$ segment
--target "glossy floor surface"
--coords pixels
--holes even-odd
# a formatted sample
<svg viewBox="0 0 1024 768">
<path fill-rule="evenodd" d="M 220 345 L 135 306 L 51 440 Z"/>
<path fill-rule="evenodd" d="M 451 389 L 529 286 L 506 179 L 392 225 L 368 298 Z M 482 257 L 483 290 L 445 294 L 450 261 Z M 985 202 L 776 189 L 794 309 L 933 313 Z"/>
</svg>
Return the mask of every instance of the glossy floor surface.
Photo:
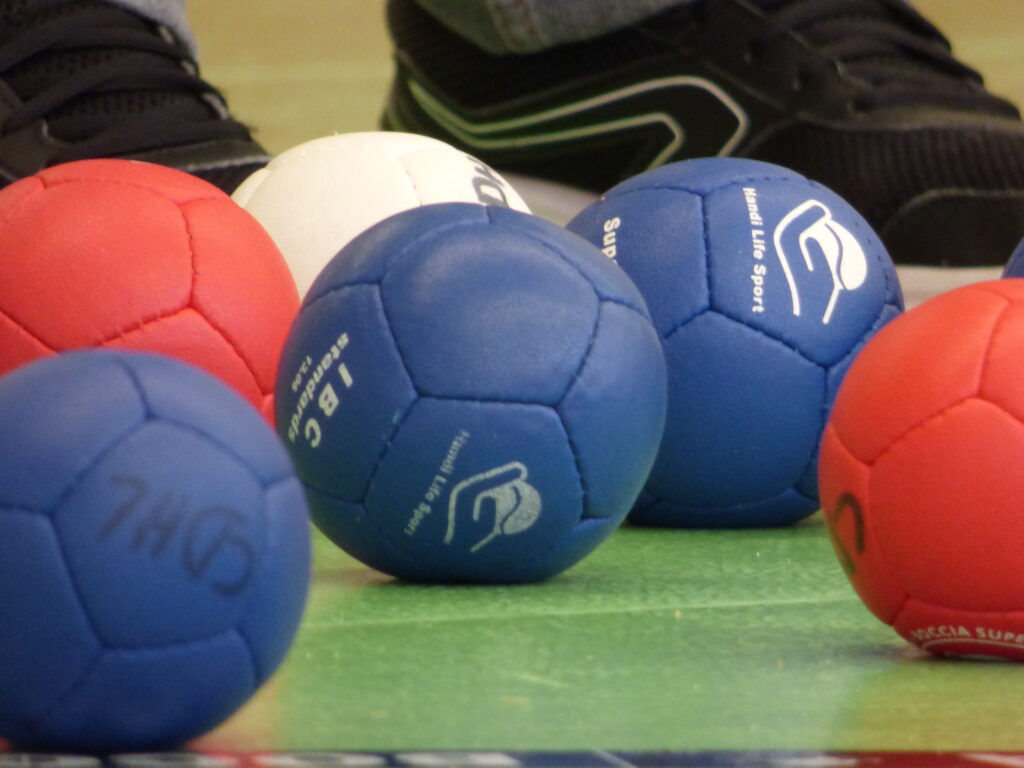
<svg viewBox="0 0 1024 768">
<path fill-rule="evenodd" d="M 1023 666 L 1005 663 L 938 660 L 917 652 L 867 612 L 851 591 L 818 517 L 794 528 L 775 531 L 684 532 L 623 528 L 581 564 L 545 584 L 513 587 L 443 587 L 399 584 L 352 561 L 324 540 L 317 539 L 315 579 L 307 613 L 292 652 L 280 672 L 237 717 L 202 741 L 203 747 L 236 750 L 580 750 L 765 750 L 1024 750 Z"/>
</svg>

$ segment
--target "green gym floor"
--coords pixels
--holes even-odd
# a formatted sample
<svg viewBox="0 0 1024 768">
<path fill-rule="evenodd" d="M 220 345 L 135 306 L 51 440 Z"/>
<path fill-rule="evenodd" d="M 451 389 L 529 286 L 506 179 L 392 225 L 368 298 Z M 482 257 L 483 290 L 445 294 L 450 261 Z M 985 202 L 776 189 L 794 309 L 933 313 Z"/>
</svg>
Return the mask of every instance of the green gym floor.
<svg viewBox="0 0 1024 768">
<path fill-rule="evenodd" d="M 395 582 L 354 562 L 320 537 L 316 540 L 314 581 L 307 612 L 292 652 L 276 676 L 235 718 L 194 745 L 204 751 L 634 751 L 769 750 L 1024 751 L 1024 665 L 934 660 L 914 650 L 867 612 L 852 592 L 831 550 L 819 515 L 794 528 L 768 531 L 696 532 L 623 528 L 583 563 L 545 584 L 515 587 L 426 587 Z M 205 76 L 225 90 L 237 116 L 251 124 L 271 152 L 331 133 L 374 129 L 390 71 L 381 0 L 186 0 L 200 43 Z M 1024 4 L 1021 0 L 919 0 L 917 5 L 950 35 L 960 56 L 983 71 L 992 89 L 1024 105 L 1024 69 L 1019 66 Z"/>
<path fill-rule="evenodd" d="M 1024 750 L 1024 668 L 1010 663 L 941 661 L 917 652 L 862 608 L 839 568 L 818 516 L 795 528 L 775 531 L 689 532 L 623 528 L 585 561 L 548 583 L 512 587 L 448 587 L 401 584 L 355 563 L 323 539 L 317 539 L 315 585 L 296 644 L 274 681 L 233 720 L 201 742 L 202 749 L 251 750 L 667 750 Z"/>
</svg>

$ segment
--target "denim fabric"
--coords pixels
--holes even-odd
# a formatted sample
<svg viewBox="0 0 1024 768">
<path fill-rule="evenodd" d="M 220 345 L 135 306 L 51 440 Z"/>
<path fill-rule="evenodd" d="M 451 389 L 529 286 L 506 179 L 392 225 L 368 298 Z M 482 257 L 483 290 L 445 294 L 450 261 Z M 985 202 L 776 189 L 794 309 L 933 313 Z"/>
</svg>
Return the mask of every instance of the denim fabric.
<svg viewBox="0 0 1024 768">
<path fill-rule="evenodd" d="M 418 0 L 420 5 L 452 30 L 492 53 L 528 53 L 567 43 L 595 37 L 633 23 L 691 0 Z"/>
<path fill-rule="evenodd" d="M 194 56 L 196 55 L 196 46 L 195 39 L 187 20 L 184 4 L 184 0 L 108 0 L 115 4 L 134 11 L 169 28 L 175 35 L 187 45 Z M 242 4 L 239 4 L 239 11 L 242 12 Z"/>
<path fill-rule="evenodd" d="M 418 0 L 421 6 L 454 31 L 492 53 L 526 53 L 597 36 L 633 23 L 690 0 Z M 195 41 L 186 19 L 184 0 L 108 0 L 137 12 L 170 28 L 195 51 Z"/>
</svg>

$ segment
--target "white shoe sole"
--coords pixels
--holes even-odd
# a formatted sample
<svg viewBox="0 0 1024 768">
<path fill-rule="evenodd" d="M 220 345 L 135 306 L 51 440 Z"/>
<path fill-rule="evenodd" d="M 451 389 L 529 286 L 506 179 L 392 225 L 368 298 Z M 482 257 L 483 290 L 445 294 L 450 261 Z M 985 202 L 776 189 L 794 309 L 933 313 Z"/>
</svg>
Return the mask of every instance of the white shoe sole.
<svg viewBox="0 0 1024 768">
<path fill-rule="evenodd" d="M 534 214 L 562 226 L 566 224 L 586 206 L 598 199 L 596 194 L 556 183 L 499 171 L 501 175 L 521 196 Z"/>
<path fill-rule="evenodd" d="M 969 284 L 1001 278 L 1002 267 L 981 267 L 965 268 L 906 265 L 898 265 L 896 269 L 902 290 L 906 310 L 911 308 L 930 298 Z"/>
</svg>

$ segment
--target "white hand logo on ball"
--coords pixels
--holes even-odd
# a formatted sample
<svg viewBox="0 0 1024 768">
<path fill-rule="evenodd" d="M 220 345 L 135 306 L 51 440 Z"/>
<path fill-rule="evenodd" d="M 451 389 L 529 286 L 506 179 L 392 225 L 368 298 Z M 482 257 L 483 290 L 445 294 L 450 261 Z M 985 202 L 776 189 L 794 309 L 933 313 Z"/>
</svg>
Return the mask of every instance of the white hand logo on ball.
<svg viewBox="0 0 1024 768">
<path fill-rule="evenodd" d="M 481 518 L 486 504 L 493 509 L 494 523 L 491 532 L 471 547 L 470 552 L 475 553 L 501 534 L 510 535 L 522 532 L 530 528 L 539 517 L 542 509 L 542 500 L 538 491 L 525 481 L 528 474 L 526 466 L 516 460 L 507 464 L 469 478 L 459 483 L 452 491 L 449 502 L 448 525 L 444 542 L 450 545 L 455 533 L 455 523 L 460 498 L 467 489 L 475 493 L 472 506 L 472 520 L 477 523 Z M 496 480 L 511 473 L 510 477 L 494 484 Z M 481 491 L 475 489 L 485 486 Z"/>
<path fill-rule="evenodd" d="M 809 240 L 816 243 L 828 266 L 833 282 L 833 288 L 821 322 L 828 325 L 834 310 L 839 294 L 843 290 L 853 290 L 863 285 L 867 275 L 867 259 L 863 249 L 851 232 L 834 220 L 828 207 L 816 200 L 809 200 L 789 212 L 780 222 L 774 231 L 774 245 L 790 288 L 794 315 L 801 315 L 801 304 L 797 283 L 783 247 L 783 239 L 792 223 L 808 212 L 816 209 L 817 217 L 799 233 L 798 242 L 804 264 L 810 273 L 815 269 L 807 244 Z"/>
</svg>

